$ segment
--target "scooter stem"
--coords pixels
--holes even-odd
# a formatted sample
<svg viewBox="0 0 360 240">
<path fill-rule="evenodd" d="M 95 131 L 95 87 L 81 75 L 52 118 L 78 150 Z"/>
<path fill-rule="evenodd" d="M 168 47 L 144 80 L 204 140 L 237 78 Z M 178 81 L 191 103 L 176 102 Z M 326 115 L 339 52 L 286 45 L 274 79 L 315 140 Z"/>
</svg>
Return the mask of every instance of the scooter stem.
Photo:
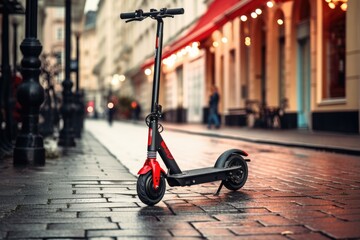
<svg viewBox="0 0 360 240">
<path fill-rule="evenodd" d="M 163 38 L 163 28 L 164 24 L 162 19 L 163 18 L 160 17 L 156 18 L 157 22 L 157 29 L 155 47 L 155 59 L 154 72 L 153 83 L 151 112 L 153 113 L 156 111 L 159 98 L 160 75 L 161 69 L 162 48 Z"/>
</svg>

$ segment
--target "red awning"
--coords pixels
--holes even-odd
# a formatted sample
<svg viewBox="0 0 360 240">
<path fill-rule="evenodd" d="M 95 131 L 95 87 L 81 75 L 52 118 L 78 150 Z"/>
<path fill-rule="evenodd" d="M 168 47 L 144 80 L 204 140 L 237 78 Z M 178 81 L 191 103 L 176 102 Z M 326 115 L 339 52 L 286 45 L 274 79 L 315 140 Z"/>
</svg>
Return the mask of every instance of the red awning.
<svg viewBox="0 0 360 240">
<path fill-rule="evenodd" d="M 246 14 L 248 11 L 255 10 L 254 8 L 259 6 L 266 2 L 266 0 L 214 0 L 209 6 L 207 12 L 199 19 L 197 23 L 190 28 L 184 36 L 175 41 L 169 46 L 165 47 L 163 51 L 162 57 L 165 58 L 169 56 L 179 50 L 194 42 L 202 41 L 209 36 L 216 30 L 223 26 L 227 22 L 232 20 L 242 14 Z M 143 69 L 149 67 L 154 63 L 154 59 L 147 59 L 142 66 Z"/>
</svg>

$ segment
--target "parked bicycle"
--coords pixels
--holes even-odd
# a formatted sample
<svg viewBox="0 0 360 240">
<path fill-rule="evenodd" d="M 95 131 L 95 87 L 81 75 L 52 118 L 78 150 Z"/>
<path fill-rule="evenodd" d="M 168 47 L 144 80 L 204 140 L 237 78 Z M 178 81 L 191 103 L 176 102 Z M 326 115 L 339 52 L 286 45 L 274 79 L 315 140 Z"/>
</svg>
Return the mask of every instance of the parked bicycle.
<svg viewBox="0 0 360 240">
<path fill-rule="evenodd" d="M 288 99 L 282 99 L 280 105 L 277 107 L 272 107 L 262 104 L 257 100 L 247 100 L 246 103 L 247 125 L 250 127 L 261 128 L 265 128 L 278 129 L 283 128 L 284 117 L 285 111 L 288 105 Z"/>
</svg>

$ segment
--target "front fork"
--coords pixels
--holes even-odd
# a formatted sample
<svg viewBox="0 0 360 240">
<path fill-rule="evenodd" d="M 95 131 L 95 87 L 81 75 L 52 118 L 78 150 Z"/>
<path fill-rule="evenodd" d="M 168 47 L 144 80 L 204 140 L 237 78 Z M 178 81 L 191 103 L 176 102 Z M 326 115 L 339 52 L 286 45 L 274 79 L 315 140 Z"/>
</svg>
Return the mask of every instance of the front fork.
<svg viewBox="0 0 360 240">
<path fill-rule="evenodd" d="M 157 133 L 157 121 L 156 119 L 152 119 L 150 123 L 150 125 L 148 129 L 148 149 L 147 158 L 143 166 L 139 171 L 138 174 L 140 175 L 145 174 L 150 171 L 152 171 L 153 185 L 154 189 L 158 189 L 160 184 L 161 173 L 167 174 L 166 173 L 162 168 L 161 168 L 159 163 L 156 159 L 157 151 L 157 141 L 156 137 Z"/>
<path fill-rule="evenodd" d="M 150 171 L 152 171 L 153 183 L 153 185 L 154 189 L 158 189 L 160 184 L 161 173 L 164 173 L 165 175 L 165 172 L 160 166 L 156 158 L 147 158 L 145 162 L 143 167 L 139 170 L 138 174 L 140 175 L 145 174 Z"/>
</svg>

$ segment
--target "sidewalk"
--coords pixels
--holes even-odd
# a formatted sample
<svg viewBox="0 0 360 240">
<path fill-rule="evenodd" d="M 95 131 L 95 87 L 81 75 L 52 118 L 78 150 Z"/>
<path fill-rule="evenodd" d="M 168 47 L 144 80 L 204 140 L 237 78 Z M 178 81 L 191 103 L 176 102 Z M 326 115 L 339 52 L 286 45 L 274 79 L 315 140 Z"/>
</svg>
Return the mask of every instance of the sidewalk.
<svg viewBox="0 0 360 240">
<path fill-rule="evenodd" d="M 219 182 L 185 187 L 168 187 L 164 198 L 157 206 L 147 207 L 136 197 L 136 179 L 123 164 L 126 161 L 133 161 L 138 153 L 127 137 L 117 138 L 119 149 L 124 153 L 128 147 L 131 150 L 126 158 L 116 159 L 91 133 L 85 132 L 81 141 L 77 141 L 77 148 L 63 149 L 61 158 L 47 159 L 45 167 L 34 167 L 14 168 L 11 159 L 0 160 L 0 239 L 157 239 L 286 239 L 347 239 L 360 237 L 360 198 L 359 157 L 324 153 L 319 154 L 313 151 L 292 153 L 254 152 L 254 158 L 249 166 L 249 178 L 244 188 L 235 192 L 224 189 L 218 197 L 213 195 L 219 186 Z M 111 135 L 121 132 L 126 136 L 126 128 L 138 129 L 142 132 L 145 128 L 137 125 L 116 123 L 111 128 L 104 122 L 98 122 L 98 130 Z M 218 144 L 209 138 L 202 138 L 203 142 Z M 183 151 L 182 159 L 188 154 Z M 189 141 L 187 135 L 184 141 Z M 206 144 L 205 149 L 210 149 Z"/>
<path fill-rule="evenodd" d="M 170 130 L 180 132 L 200 135 L 223 138 L 240 140 L 264 144 L 272 144 L 284 146 L 306 148 L 341 153 L 356 155 L 360 155 L 360 135 L 323 132 L 318 131 L 314 132 L 306 130 L 286 130 L 264 129 L 258 129 L 243 127 L 223 127 L 219 129 L 213 129 L 211 130 L 207 129 L 206 125 L 198 124 L 173 124 L 167 122 L 163 124 L 166 130 Z"/>
</svg>

